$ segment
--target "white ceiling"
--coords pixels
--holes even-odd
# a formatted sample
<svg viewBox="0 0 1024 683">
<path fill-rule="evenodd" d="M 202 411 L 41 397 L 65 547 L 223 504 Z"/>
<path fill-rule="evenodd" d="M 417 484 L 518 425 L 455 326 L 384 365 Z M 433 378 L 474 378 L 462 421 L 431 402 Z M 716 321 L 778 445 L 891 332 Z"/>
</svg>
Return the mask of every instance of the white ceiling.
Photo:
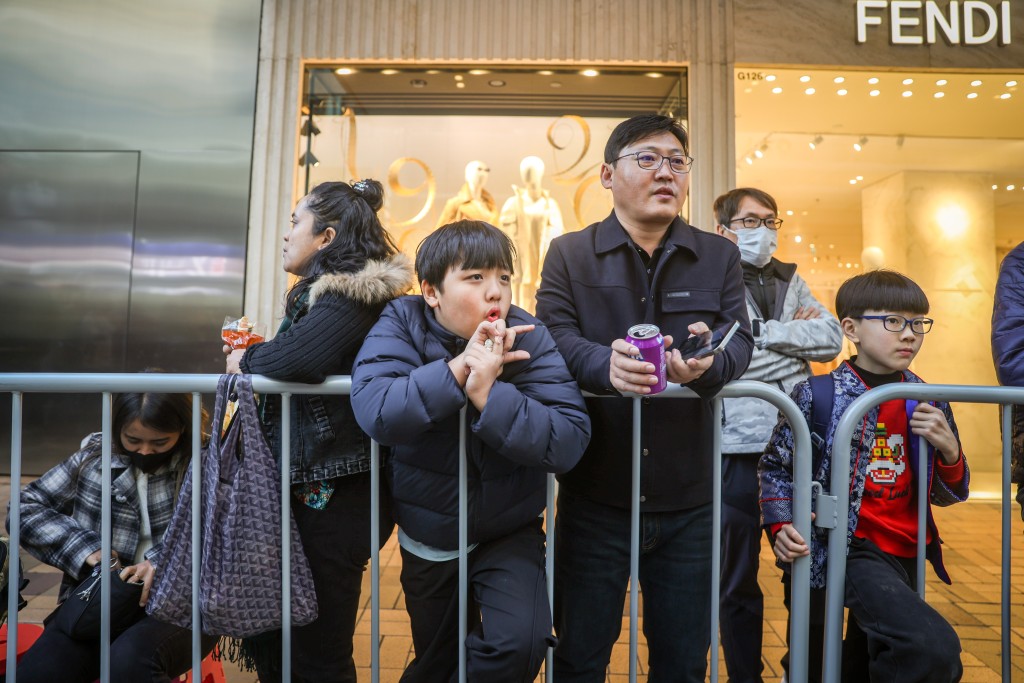
<svg viewBox="0 0 1024 683">
<path fill-rule="evenodd" d="M 779 258 L 797 262 L 801 273 L 823 295 L 834 290 L 845 278 L 858 272 L 861 249 L 861 189 L 903 170 L 991 173 L 996 217 L 997 248 L 1004 249 L 1024 240 L 1024 74 L 971 74 L 763 69 L 761 80 L 739 79 L 752 73 L 750 69 L 737 70 L 736 103 L 737 185 L 759 187 L 775 195 L 786 223 L 780 235 Z M 854 151 L 853 144 L 866 137 L 862 152 Z M 819 137 L 823 138 L 813 151 L 807 144 Z"/>
</svg>

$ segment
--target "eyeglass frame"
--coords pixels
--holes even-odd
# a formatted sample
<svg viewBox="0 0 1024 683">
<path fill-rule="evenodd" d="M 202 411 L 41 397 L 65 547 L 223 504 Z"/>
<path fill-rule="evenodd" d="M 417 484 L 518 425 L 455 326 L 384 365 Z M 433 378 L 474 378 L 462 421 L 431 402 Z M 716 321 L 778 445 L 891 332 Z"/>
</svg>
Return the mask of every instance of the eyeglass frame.
<svg viewBox="0 0 1024 683">
<path fill-rule="evenodd" d="M 882 320 L 884 329 L 891 332 L 898 333 L 902 333 L 909 325 L 914 334 L 919 334 L 924 335 L 931 331 L 935 321 L 931 318 L 920 316 L 915 318 L 909 319 L 904 316 L 895 314 L 888 314 L 886 315 L 862 315 L 857 317 L 864 320 Z M 889 318 L 900 318 L 904 321 L 902 326 L 897 330 L 890 328 L 886 323 Z M 926 323 L 928 324 L 928 329 L 919 331 L 914 329 L 914 322 L 921 322 L 922 326 Z"/>
<path fill-rule="evenodd" d="M 770 230 L 778 231 L 784 222 L 783 219 L 773 217 L 771 218 L 760 218 L 753 216 L 748 216 L 746 217 L 730 219 L 729 223 L 730 225 L 738 221 L 743 221 L 754 220 L 758 223 L 752 226 L 743 225 L 741 229 L 755 229 L 762 226 L 762 225 Z M 768 225 L 768 221 L 774 221 L 774 227 Z"/>
<path fill-rule="evenodd" d="M 671 172 L 681 175 L 690 172 L 694 159 L 693 157 L 685 154 L 679 154 L 667 156 L 648 150 L 641 150 L 625 154 L 613 160 L 613 163 L 626 157 L 633 156 L 639 167 L 644 170 L 658 171 L 664 164 L 665 160 L 669 160 L 669 165 Z M 642 154 L 647 154 L 652 156 L 661 157 L 657 166 L 646 168 L 640 164 L 639 156 Z M 681 158 L 686 160 L 686 166 L 685 170 L 679 171 L 673 168 L 671 160 L 675 158 Z"/>
</svg>

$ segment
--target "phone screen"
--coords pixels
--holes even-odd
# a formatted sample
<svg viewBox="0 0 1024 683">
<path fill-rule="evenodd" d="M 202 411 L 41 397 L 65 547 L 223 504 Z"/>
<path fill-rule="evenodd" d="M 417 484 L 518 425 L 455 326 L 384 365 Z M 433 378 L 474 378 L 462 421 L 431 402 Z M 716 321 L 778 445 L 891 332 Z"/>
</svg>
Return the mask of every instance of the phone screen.
<svg viewBox="0 0 1024 683">
<path fill-rule="evenodd" d="M 724 348 L 740 325 L 738 321 L 717 328 L 713 331 L 709 331 L 689 338 L 682 343 L 679 349 L 683 359 L 694 358 L 701 358 L 718 353 Z"/>
</svg>

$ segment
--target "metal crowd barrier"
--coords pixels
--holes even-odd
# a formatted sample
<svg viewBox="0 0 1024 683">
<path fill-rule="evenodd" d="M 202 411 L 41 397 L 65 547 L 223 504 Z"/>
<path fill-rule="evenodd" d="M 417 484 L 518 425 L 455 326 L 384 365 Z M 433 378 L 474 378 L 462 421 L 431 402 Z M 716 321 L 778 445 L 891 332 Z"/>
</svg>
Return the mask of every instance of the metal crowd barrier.
<svg viewBox="0 0 1024 683">
<path fill-rule="evenodd" d="M 850 444 L 855 430 L 869 410 L 887 401 L 901 399 L 966 403 L 1000 404 L 1002 431 L 1002 494 L 1001 653 L 1002 681 L 1011 682 L 1010 569 L 1011 507 L 1014 498 L 1010 492 L 1011 404 L 1024 405 L 1024 388 L 906 383 L 897 383 L 875 388 L 854 400 L 838 422 L 834 439 L 834 444 Z M 827 519 L 819 512 L 815 523 L 820 526 L 832 525 L 828 533 L 828 559 L 826 585 L 825 641 L 822 680 L 827 683 L 840 681 L 850 482 L 849 449 L 834 450 L 833 456 L 842 459 L 839 467 L 833 461 L 830 486 L 836 512 L 834 520 Z M 928 493 L 926 477 L 918 477 L 918 527 L 916 576 L 919 596 L 925 597 L 925 519 Z M 923 436 L 919 440 L 918 456 L 919 460 L 918 472 L 927 472 L 927 442 Z"/>
<path fill-rule="evenodd" d="M 0 392 L 12 393 L 10 585 L 19 586 L 20 499 L 23 393 L 102 393 L 102 442 L 103 502 L 101 522 L 102 554 L 109 557 L 111 549 L 111 406 L 113 393 L 154 391 L 193 394 L 193 530 L 193 548 L 199 548 L 200 492 L 200 418 L 201 394 L 216 394 L 219 375 L 123 374 L 0 374 Z M 739 381 L 728 384 L 713 401 L 715 421 L 714 444 L 711 616 L 711 681 L 718 681 L 721 506 L 721 398 L 756 397 L 776 405 L 793 426 L 795 438 L 794 524 L 803 537 L 810 538 L 811 510 L 811 443 L 806 421 L 797 406 L 780 390 L 760 382 Z M 642 396 L 633 399 L 633 468 L 630 601 L 630 681 L 636 681 L 638 630 L 639 521 L 640 415 Z M 793 565 L 790 682 L 805 683 L 807 676 L 807 647 L 809 603 L 809 558 L 800 558 Z M 379 444 L 371 443 L 371 679 L 377 683 L 380 677 L 379 574 Z M 464 643 L 467 635 L 466 607 L 468 598 L 466 445 L 465 408 L 460 416 L 459 587 L 460 612 L 459 641 Z M 295 394 L 348 394 L 351 390 L 351 377 L 335 376 L 317 385 L 281 382 L 254 375 L 254 392 L 280 394 L 284 400 Z M 101 683 L 110 681 L 109 572 L 102 572 L 101 591 L 102 620 L 100 645 Z M 199 555 L 194 554 L 192 568 L 192 670 L 197 673 L 201 668 L 199 589 Z M 290 501 L 290 401 L 282 400 L 281 496 L 283 501 Z M 546 528 L 548 549 L 546 562 L 550 608 L 553 600 L 554 476 L 548 476 Z M 8 592 L 9 636 L 7 646 L 8 680 L 15 681 L 17 666 L 17 591 Z M 282 680 L 289 683 L 291 667 L 291 610 L 283 610 Z M 282 604 L 290 605 L 290 557 L 283 543 Z M 676 384 L 651 399 L 696 398 L 696 394 Z M 459 648 L 459 681 L 466 681 L 465 648 Z M 290 533 L 288 506 L 282 506 L 282 539 Z M 546 681 L 552 682 L 552 655 L 549 648 L 545 670 Z"/>
</svg>

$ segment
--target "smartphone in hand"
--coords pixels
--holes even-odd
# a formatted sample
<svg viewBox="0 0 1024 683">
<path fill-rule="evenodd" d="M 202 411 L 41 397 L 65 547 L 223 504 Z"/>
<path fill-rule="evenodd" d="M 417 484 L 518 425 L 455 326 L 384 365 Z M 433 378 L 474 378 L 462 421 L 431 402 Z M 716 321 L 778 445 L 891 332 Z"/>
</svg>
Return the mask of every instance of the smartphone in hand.
<svg viewBox="0 0 1024 683">
<path fill-rule="evenodd" d="M 679 349 L 681 355 L 684 360 L 692 358 L 699 359 L 715 355 L 721 352 L 738 329 L 740 325 L 739 320 L 710 331 L 689 337 L 680 344 Z"/>
</svg>

